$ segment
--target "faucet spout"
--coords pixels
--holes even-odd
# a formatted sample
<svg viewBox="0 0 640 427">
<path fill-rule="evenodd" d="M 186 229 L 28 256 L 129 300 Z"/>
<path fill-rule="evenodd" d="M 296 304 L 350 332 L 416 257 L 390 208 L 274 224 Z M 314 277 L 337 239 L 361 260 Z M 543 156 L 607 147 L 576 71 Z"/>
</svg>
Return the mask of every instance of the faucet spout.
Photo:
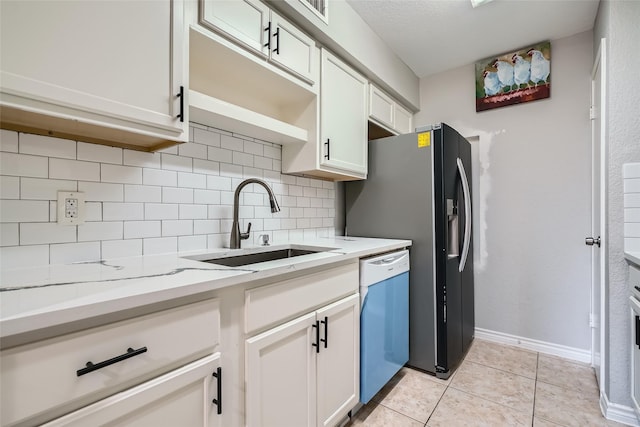
<svg viewBox="0 0 640 427">
<path fill-rule="evenodd" d="M 249 222 L 247 233 L 243 233 L 240 231 L 239 222 L 239 201 L 240 193 L 245 186 L 249 184 L 258 184 L 265 188 L 268 194 L 271 211 L 273 213 L 280 211 L 280 207 L 272 190 L 267 183 L 261 180 L 253 178 L 249 178 L 241 182 L 235 190 L 234 199 L 233 221 L 230 239 L 230 249 L 239 249 L 241 246 L 241 240 L 248 239 L 251 226 Z"/>
</svg>

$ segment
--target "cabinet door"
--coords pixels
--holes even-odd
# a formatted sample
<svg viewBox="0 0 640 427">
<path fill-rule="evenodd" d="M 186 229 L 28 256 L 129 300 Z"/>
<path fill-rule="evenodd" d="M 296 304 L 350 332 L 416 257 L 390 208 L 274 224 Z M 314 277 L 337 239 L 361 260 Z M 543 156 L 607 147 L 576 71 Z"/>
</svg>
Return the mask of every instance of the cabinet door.
<svg viewBox="0 0 640 427">
<path fill-rule="evenodd" d="M 276 13 L 271 11 L 271 19 L 272 37 L 270 43 L 270 58 L 272 62 L 281 66 L 297 75 L 312 84 L 315 82 L 315 76 L 317 65 L 317 53 L 314 40 L 299 30 L 288 21 L 281 17 Z"/>
<path fill-rule="evenodd" d="M 401 134 L 411 133 L 414 131 L 412 126 L 412 122 L 413 114 L 397 104 L 395 106 L 394 120 L 395 118 L 395 129 Z"/>
<path fill-rule="evenodd" d="M 3 1 L 1 17 L 1 65 L 0 78 L 2 105 L 22 111 L 43 114 L 61 119 L 78 119 L 82 124 L 106 126 L 118 131 L 125 130 L 147 135 L 186 138 L 184 130 L 187 123 L 176 118 L 180 111 L 179 86 L 187 86 L 184 79 L 183 42 L 184 38 L 183 5 L 181 0 L 123 2 L 115 0 L 97 1 Z"/>
<path fill-rule="evenodd" d="M 367 167 L 367 80 L 346 64 L 327 51 L 323 49 L 321 67 L 321 118 L 320 165 L 356 173 L 366 177 Z"/>
<path fill-rule="evenodd" d="M 119 393 L 50 422 L 44 427 L 75 426 L 81 427 L 102 425 L 147 427 L 166 426 L 189 426 L 216 427 L 220 425 L 217 405 L 211 401 L 220 399 L 217 393 L 217 378 L 212 375 L 218 372 L 220 353 L 216 353 L 133 388 Z"/>
<path fill-rule="evenodd" d="M 395 102 L 388 96 L 374 86 L 370 84 L 369 103 L 369 117 L 379 123 L 390 128 L 394 127 Z"/>
<path fill-rule="evenodd" d="M 201 0 L 200 7 L 200 23 L 205 26 L 214 30 L 222 32 L 227 36 L 259 53 L 267 55 L 268 51 L 265 46 L 268 40 L 269 9 L 267 5 L 258 0 Z"/>
<path fill-rule="evenodd" d="M 320 323 L 320 329 L 321 347 L 318 355 L 317 368 L 318 385 L 317 392 L 318 398 L 317 402 L 318 426 L 333 426 L 356 405 L 359 399 L 359 318 L 359 293 L 325 307 L 317 312 L 317 319 Z"/>
<path fill-rule="evenodd" d="M 315 313 L 311 313 L 267 331 L 246 341 L 246 425 L 253 427 L 266 426 L 293 427 L 314 426 L 316 421 L 316 347 L 311 345 L 316 342 L 316 322 Z"/>
</svg>

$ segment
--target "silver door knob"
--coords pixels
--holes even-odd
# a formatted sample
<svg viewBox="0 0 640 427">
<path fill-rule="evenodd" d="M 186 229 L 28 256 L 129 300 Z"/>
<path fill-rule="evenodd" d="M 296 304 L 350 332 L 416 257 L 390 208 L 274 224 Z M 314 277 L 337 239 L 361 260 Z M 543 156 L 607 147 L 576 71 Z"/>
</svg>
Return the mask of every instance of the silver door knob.
<svg viewBox="0 0 640 427">
<path fill-rule="evenodd" d="M 588 237 L 585 240 L 585 244 L 589 246 L 597 245 L 599 248 L 601 245 L 601 241 L 600 236 L 596 237 L 598 238 Z"/>
</svg>

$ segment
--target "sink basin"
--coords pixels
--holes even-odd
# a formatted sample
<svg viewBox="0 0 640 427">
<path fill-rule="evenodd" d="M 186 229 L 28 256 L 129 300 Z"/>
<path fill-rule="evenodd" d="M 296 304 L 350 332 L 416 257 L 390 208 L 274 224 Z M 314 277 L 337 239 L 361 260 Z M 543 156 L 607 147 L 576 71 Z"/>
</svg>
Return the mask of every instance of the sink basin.
<svg viewBox="0 0 640 427">
<path fill-rule="evenodd" d="M 294 245 L 285 245 L 268 249 L 260 248 L 237 250 L 232 251 L 216 256 L 213 254 L 193 256 L 187 258 L 209 263 L 231 267 L 236 267 L 250 265 L 270 261 L 290 258 L 317 253 L 329 251 L 336 248 L 317 247 Z"/>
</svg>

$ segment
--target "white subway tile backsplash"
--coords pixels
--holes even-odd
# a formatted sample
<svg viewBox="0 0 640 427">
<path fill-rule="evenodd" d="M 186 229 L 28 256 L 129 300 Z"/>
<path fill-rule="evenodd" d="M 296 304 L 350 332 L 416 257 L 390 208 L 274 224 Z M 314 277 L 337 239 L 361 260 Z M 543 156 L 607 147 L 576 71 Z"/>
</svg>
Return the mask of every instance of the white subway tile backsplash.
<svg viewBox="0 0 640 427">
<path fill-rule="evenodd" d="M 207 145 L 196 143 L 189 142 L 187 143 L 183 143 L 178 146 L 178 153 L 180 156 L 196 158 L 203 159 L 208 159 L 208 149 Z"/>
<path fill-rule="evenodd" d="M 124 185 L 124 202 L 154 202 L 158 203 L 162 201 L 162 188 L 156 186 L 134 185 Z"/>
<path fill-rule="evenodd" d="M 20 223 L 20 245 L 48 244 L 55 243 L 75 242 L 77 239 L 77 233 L 76 226 L 62 225 L 51 222 L 44 223 Z"/>
<path fill-rule="evenodd" d="M 0 246 L 15 246 L 19 245 L 19 223 L 0 223 Z"/>
<path fill-rule="evenodd" d="M 24 177 L 20 179 L 20 195 L 21 199 L 44 200 L 57 200 L 57 195 L 58 191 L 78 191 L 78 185 L 77 181 L 53 180 Z"/>
<path fill-rule="evenodd" d="M 201 235 L 192 235 L 188 236 L 178 236 L 178 251 L 187 251 L 202 250 L 207 249 L 207 236 Z"/>
<path fill-rule="evenodd" d="M 107 182 L 129 184 L 142 184 L 142 168 L 138 167 L 106 164 L 101 164 L 101 182 Z"/>
<path fill-rule="evenodd" d="M 78 241 L 112 240 L 119 239 L 123 239 L 123 222 L 118 221 L 110 222 L 104 221 L 106 222 L 86 222 L 82 225 L 78 225 Z"/>
<path fill-rule="evenodd" d="M 193 128 L 193 134 L 192 141 L 199 144 L 204 144 L 209 146 L 220 147 L 220 143 L 221 138 L 220 134 L 208 131 L 204 129 L 198 128 Z"/>
<path fill-rule="evenodd" d="M 19 133 L 19 151 L 23 154 L 29 154 L 41 156 L 74 159 L 76 158 L 76 142 L 74 141 L 46 136 L 23 133 Z"/>
<path fill-rule="evenodd" d="M 103 259 L 111 259 L 116 258 L 138 256 L 142 255 L 142 239 L 132 239 L 128 240 L 114 240 L 101 242 L 101 251 Z"/>
<path fill-rule="evenodd" d="M 146 238 L 153 237 L 161 237 L 161 221 L 124 221 L 124 239 Z"/>
<path fill-rule="evenodd" d="M 627 179 L 630 178 L 640 178 L 640 163 L 628 163 L 623 165 L 623 178 Z"/>
<path fill-rule="evenodd" d="M 624 240 L 624 247 L 625 251 L 636 252 L 640 252 L 640 238 L 629 237 L 625 237 Z"/>
<path fill-rule="evenodd" d="M 143 152 L 125 149 L 123 153 L 123 161 L 124 165 L 135 166 L 146 168 L 160 169 L 161 165 L 161 160 L 160 153 L 153 153 Z"/>
<path fill-rule="evenodd" d="M 214 190 L 208 190 L 194 189 L 194 203 L 199 204 L 220 204 L 220 191 Z"/>
<path fill-rule="evenodd" d="M 49 245 L 31 245 L 27 246 L 18 246 L 4 247 L 0 248 L 0 267 L 4 270 L 26 268 L 41 265 L 49 264 Z"/>
<path fill-rule="evenodd" d="M 211 190 L 221 190 L 232 191 L 232 179 L 228 177 L 220 176 L 207 176 L 207 188 Z"/>
<path fill-rule="evenodd" d="M 193 203 L 194 194 L 194 190 L 189 188 L 182 188 L 166 187 L 162 189 L 162 203 Z"/>
<path fill-rule="evenodd" d="M 143 168 L 143 185 L 166 186 L 177 186 L 177 172 L 173 171 L 167 171 L 163 170 Z"/>
<path fill-rule="evenodd" d="M 15 261 L 12 266 L 99 260 L 118 257 L 212 248 L 228 247 L 235 189 L 246 178 L 261 178 L 269 183 L 277 197 L 281 210 L 277 215 L 270 212 L 267 195 L 263 188 L 254 184 L 245 187 L 240 196 L 239 216 L 242 230 L 252 223 L 251 240 L 267 231 L 274 242 L 298 236 L 334 235 L 335 184 L 318 179 L 281 174 L 281 146 L 194 124 L 190 128 L 190 142 L 154 153 L 149 153 L 38 136 L 26 136 L 23 150 L 21 134 L 4 130 L 0 135 L 0 196 L 3 200 L 0 204 L 0 253 Z M 56 223 L 57 190 L 77 190 L 86 195 L 86 222 L 78 226 L 61 226 Z M 626 202 L 634 199 L 626 195 Z"/>
<path fill-rule="evenodd" d="M 143 255 L 150 255 L 177 252 L 177 237 L 164 237 L 162 238 L 148 238 L 143 239 Z"/>
<path fill-rule="evenodd" d="M 101 183 L 93 182 L 84 182 L 82 181 L 78 183 L 78 191 L 85 192 L 85 201 L 123 202 L 124 198 L 124 188 L 122 184 Z"/>
<path fill-rule="evenodd" d="M 11 176 L 0 176 L 0 199 L 20 199 L 20 178 Z"/>
<path fill-rule="evenodd" d="M 242 152 L 244 148 L 244 142 L 242 139 L 232 136 L 225 135 L 221 135 L 221 147 L 225 149 Z"/>
<path fill-rule="evenodd" d="M 193 225 L 194 229 L 193 230 L 194 234 L 212 234 L 220 232 L 220 220 L 194 220 Z"/>
<path fill-rule="evenodd" d="M 231 163 L 233 156 L 233 151 L 222 148 L 214 147 L 209 146 L 208 149 L 208 160 L 210 160 L 222 163 Z"/>
<path fill-rule="evenodd" d="M 193 168 L 193 159 L 188 157 L 180 157 L 176 155 L 161 153 L 161 165 L 162 169 L 167 170 L 179 171 L 186 172 L 192 172 Z"/>
<path fill-rule="evenodd" d="M 143 203 L 127 203 L 107 202 L 103 202 L 103 221 L 140 220 L 144 219 L 144 207 Z"/>
<path fill-rule="evenodd" d="M 22 154 L 18 154 L 2 152 L 0 155 L 0 174 L 5 175 L 29 177 L 34 177 L 47 178 L 49 175 L 49 162 L 47 157 L 35 156 Z"/>
<path fill-rule="evenodd" d="M 174 219 L 178 219 L 179 204 L 164 204 L 146 203 L 144 208 L 145 220 L 155 220 Z"/>
<path fill-rule="evenodd" d="M 640 208 L 640 193 L 627 193 L 629 194 L 624 194 L 624 207 L 631 208 Z"/>
<path fill-rule="evenodd" d="M 640 208 L 625 208 L 624 211 L 624 222 L 628 223 L 629 222 L 640 222 Z"/>
<path fill-rule="evenodd" d="M 628 178 L 623 180 L 624 192 L 627 193 L 640 193 L 640 178 Z"/>
<path fill-rule="evenodd" d="M 102 145 L 78 142 L 77 149 L 77 160 L 83 160 L 104 163 L 123 164 L 123 149 L 121 148 L 113 147 Z"/>
<path fill-rule="evenodd" d="M 18 132 L 6 130 L 1 128 L 0 133 L 0 151 L 7 152 L 11 152 L 18 153 Z"/>
<path fill-rule="evenodd" d="M 203 174 L 190 173 L 184 172 L 178 172 L 178 187 L 199 188 L 203 189 L 207 188 L 207 176 Z"/>
<path fill-rule="evenodd" d="M 194 159 L 193 162 L 193 172 L 196 173 L 208 175 L 219 175 L 220 171 L 220 166 L 219 162 L 212 161 L 208 160 Z"/>
<path fill-rule="evenodd" d="M 180 204 L 179 207 L 179 219 L 183 220 L 184 219 L 208 219 L 207 205 L 185 204 Z"/>
<path fill-rule="evenodd" d="M 91 162 L 50 158 L 49 161 L 49 178 L 60 179 L 90 181 L 100 181 L 100 164 Z"/>
<path fill-rule="evenodd" d="M 15 200 L 3 200 L 0 204 L 0 222 L 6 223 L 7 222 L 27 223 L 36 222 L 49 222 L 49 201 Z"/>
<path fill-rule="evenodd" d="M 84 242 L 80 243 L 55 244 L 50 246 L 50 264 L 64 264 L 82 262 L 93 261 L 101 259 L 100 248 L 100 242 Z"/>
</svg>

